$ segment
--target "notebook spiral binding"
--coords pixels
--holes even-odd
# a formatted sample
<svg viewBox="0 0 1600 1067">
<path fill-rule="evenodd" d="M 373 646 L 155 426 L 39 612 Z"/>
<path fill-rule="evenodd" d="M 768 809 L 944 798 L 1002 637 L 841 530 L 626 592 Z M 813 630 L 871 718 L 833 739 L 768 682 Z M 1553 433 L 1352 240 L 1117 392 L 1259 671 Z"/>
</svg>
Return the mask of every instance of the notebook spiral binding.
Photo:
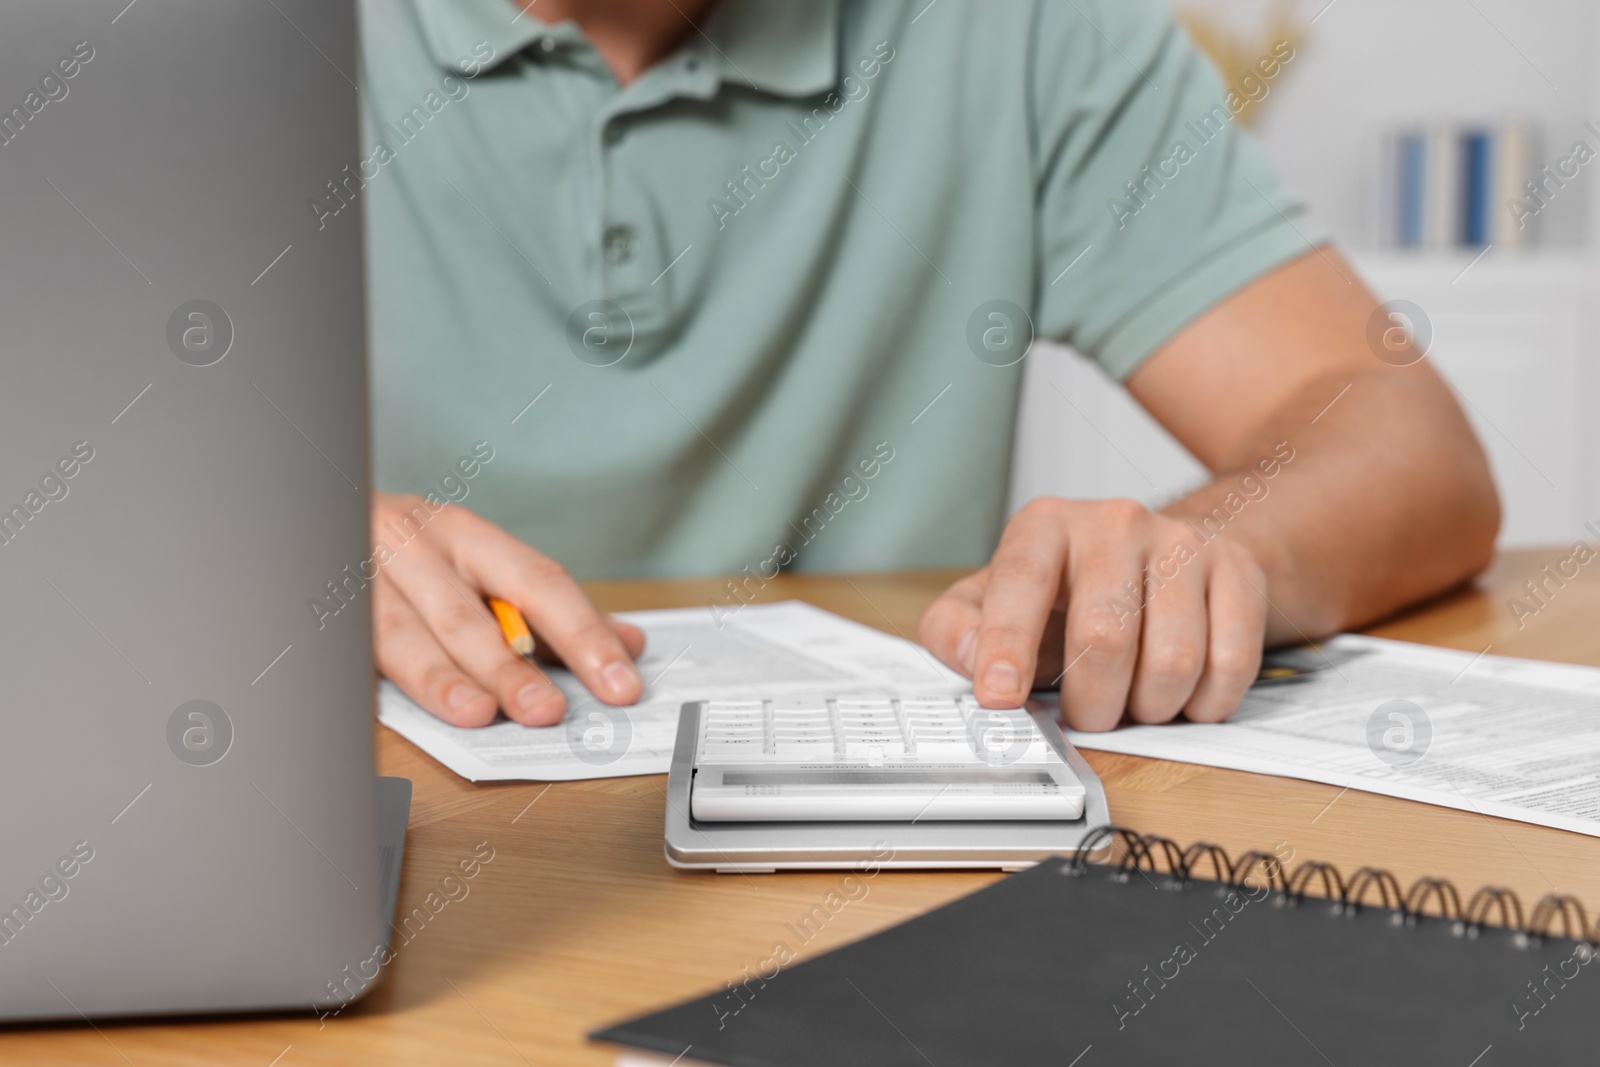
<svg viewBox="0 0 1600 1067">
<path fill-rule="evenodd" d="M 1276 856 L 1255 849 L 1232 859 L 1219 845 L 1198 841 L 1183 849 L 1172 839 L 1108 824 L 1086 834 L 1062 874 L 1079 877 L 1086 871 L 1089 854 L 1121 843 L 1123 850 L 1114 876 L 1127 879 L 1136 871 L 1168 875 L 1171 888 L 1188 888 L 1201 868 L 1209 866 L 1222 886 L 1239 890 L 1255 888 L 1247 880 L 1259 870 L 1281 905 L 1303 905 L 1314 884 L 1338 915 L 1355 916 L 1365 904 L 1368 894 L 1375 889 L 1381 906 L 1395 912 L 1395 922 L 1413 926 L 1426 919 L 1441 918 L 1449 922 L 1455 936 L 1476 938 L 1488 924 L 1508 929 L 1519 947 L 1534 947 L 1545 937 L 1556 935 L 1581 942 L 1591 954 L 1600 953 L 1600 923 L 1592 928 L 1582 902 L 1566 894 L 1545 894 L 1526 916 L 1520 897 L 1509 888 L 1490 886 L 1478 888 L 1463 907 L 1461 894 L 1450 880 L 1421 876 L 1406 890 L 1388 870 L 1363 866 L 1347 880 L 1334 865 L 1312 860 L 1301 862 L 1290 874 Z M 1437 916 L 1424 911 L 1431 901 L 1437 905 Z"/>
</svg>

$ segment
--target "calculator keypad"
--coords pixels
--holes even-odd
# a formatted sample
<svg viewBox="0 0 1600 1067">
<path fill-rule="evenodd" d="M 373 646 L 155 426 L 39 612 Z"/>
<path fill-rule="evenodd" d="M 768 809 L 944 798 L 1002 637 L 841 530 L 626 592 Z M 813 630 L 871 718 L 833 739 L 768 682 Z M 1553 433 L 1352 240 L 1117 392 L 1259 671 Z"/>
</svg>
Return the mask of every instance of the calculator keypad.
<svg viewBox="0 0 1600 1067">
<path fill-rule="evenodd" d="M 983 709 L 970 696 L 959 698 L 930 697 L 891 699 L 840 697 L 707 702 L 702 716 L 699 761 L 722 763 L 763 762 L 794 763 L 920 762 L 997 764 L 1059 760 L 1030 716 L 1022 709 Z"/>
</svg>

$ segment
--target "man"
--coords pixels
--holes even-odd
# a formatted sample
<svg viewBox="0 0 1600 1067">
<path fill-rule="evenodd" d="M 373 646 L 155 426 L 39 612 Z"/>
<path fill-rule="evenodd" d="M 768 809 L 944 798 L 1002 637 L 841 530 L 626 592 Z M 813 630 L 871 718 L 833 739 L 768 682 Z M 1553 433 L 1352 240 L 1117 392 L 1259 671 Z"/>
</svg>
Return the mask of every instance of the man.
<svg viewBox="0 0 1600 1067">
<path fill-rule="evenodd" d="M 1273 173 L 1233 115 L 1295 56 L 1286 43 L 1261 58 L 1249 84 L 1222 87 L 1155 0 L 366 0 L 363 179 L 311 207 L 328 227 L 359 197 L 369 223 L 376 461 L 375 536 L 387 542 L 374 592 L 381 668 L 426 709 L 454 724 L 558 722 L 563 696 L 505 645 L 480 600 L 491 593 L 516 603 L 539 636 L 602 700 L 628 704 L 640 695 L 638 630 L 597 613 L 572 578 L 981 565 L 923 612 L 919 637 L 991 706 L 1014 705 L 1059 675 L 1065 720 L 1076 728 L 1229 716 L 1256 673 L 1263 644 L 1302 640 L 1366 622 L 1470 577 L 1488 561 L 1500 516 L 1484 456 L 1449 392 Z M 1107 369 L 1214 473 L 1210 483 L 1156 512 L 1127 501 L 1036 500 L 1002 522 L 1022 352 L 1034 333 L 1068 341 Z"/>
</svg>

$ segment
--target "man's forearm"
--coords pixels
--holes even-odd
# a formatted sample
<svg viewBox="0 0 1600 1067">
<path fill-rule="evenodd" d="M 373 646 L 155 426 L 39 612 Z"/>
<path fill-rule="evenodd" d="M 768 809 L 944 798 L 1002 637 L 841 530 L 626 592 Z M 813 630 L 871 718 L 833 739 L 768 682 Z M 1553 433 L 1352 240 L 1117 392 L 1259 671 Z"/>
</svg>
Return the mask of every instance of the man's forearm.
<svg viewBox="0 0 1600 1067">
<path fill-rule="evenodd" d="M 1232 538 L 1252 551 L 1267 575 L 1268 643 L 1294 642 L 1360 625 L 1463 581 L 1488 565 L 1499 522 L 1498 502 L 1483 453 L 1447 387 L 1424 365 L 1406 368 L 1383 367 L 1313 379 L 1261 426 L 1244 436 L 1210 482 L 1161 510 L 1187 523 L 1200 552 L 1216 537 Z"/>
</svg>

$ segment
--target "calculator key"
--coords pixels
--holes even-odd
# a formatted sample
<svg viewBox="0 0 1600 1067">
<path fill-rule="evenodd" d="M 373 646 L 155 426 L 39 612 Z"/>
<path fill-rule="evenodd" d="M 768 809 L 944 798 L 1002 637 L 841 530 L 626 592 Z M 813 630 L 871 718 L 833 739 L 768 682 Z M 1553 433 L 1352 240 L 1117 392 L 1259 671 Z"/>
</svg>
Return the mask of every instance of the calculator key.
<svg viewBox="0 0 1600 1067">
<path fill-rule="evenodd" d="M 845 744 L 845 757 L 850 758 L 861 758 L 880 759 L 886 757 L 897 757 L 905 754 L 905 745 L 899 738 L 889 739 L 853 739 L 847 738 Z"/>
<path fill-rule="evenodd" d="M 716 740 L 708 739 L 701 748 L 705 756 L 743 756 L 758 755 L 764 752 L 764 741 L 760 739 L 726 739 Z"/>
<path fill-rule="evenodd" d="M 904 754 L 906 746 L 904 740 L 897 735 L 871 735 L 853 736 L 847 735 L 843 738 L 846 755 L 862 754 L 857 750 L 873 748 L 885 751 L 893 750 L 894 754 Z"/>
<path fill-rule="evenodd" d="M 748 733 L 765 734 L 765 723 L 757 721 L 755 722 L 713 722 L 706 724 L 705 728 L 708 733 L 715 731 L 734 733 Z"/>
<path fill-rule="evenodd" d="M 799 725 L 780 724 L 776 723 L 772 726 L 774 736 L 832 738 L 835 732 L 832 726 L 826 723 Z"/>
<path fill-rule="evenodd" d="M 824 751 L 832 752 L 836 744 L 835 738 L 831 736 L 805 737 L 785 737 L 779 736 L 773 738 L 774 751 L 781 752 L 791 749 L 802 750 L 807 752 Z"/>
<path fill-rule="evenodd" d="M 781 724 L 773 724 L 773 737 L 832 739 L 836 733 L 830 724 L 823 723 L 814 725 L 800 726 L 792 726 Z"/>
<path fill-rule="evenodd" d="M 825 738 L 775 738 L 774 750 L 777 755 L 813 760 L 830 760 L 834 753 L 834 742 L 831 735 Z"/>
<path fill-rule="evenodd" d="M 912 737 L 920 744 L 926 741 L 949 741 L 970 744 L 970 738 L 965 730 L 957 729 L 917 729 L 912 731 Z"/>
<path fill-rule="evenodd" d="M 916 754 L 920 757 L 927 757 L 945 760 L 956 759 L 972 760 L 975 756 L 970 741 L 964 736 L 953 737 L 943 736 L 927 737 L 919 736 L 914 739 Z"/>
<path fill-rule="evenodd" d="M 1045 756 L 1047 748 L 1043 738 L 1020 733 L 1007 733 L 992 729 L 975 741 L 974 747 L 978 756 L 990 762 L 1011 762 Z"/>
</svg>

